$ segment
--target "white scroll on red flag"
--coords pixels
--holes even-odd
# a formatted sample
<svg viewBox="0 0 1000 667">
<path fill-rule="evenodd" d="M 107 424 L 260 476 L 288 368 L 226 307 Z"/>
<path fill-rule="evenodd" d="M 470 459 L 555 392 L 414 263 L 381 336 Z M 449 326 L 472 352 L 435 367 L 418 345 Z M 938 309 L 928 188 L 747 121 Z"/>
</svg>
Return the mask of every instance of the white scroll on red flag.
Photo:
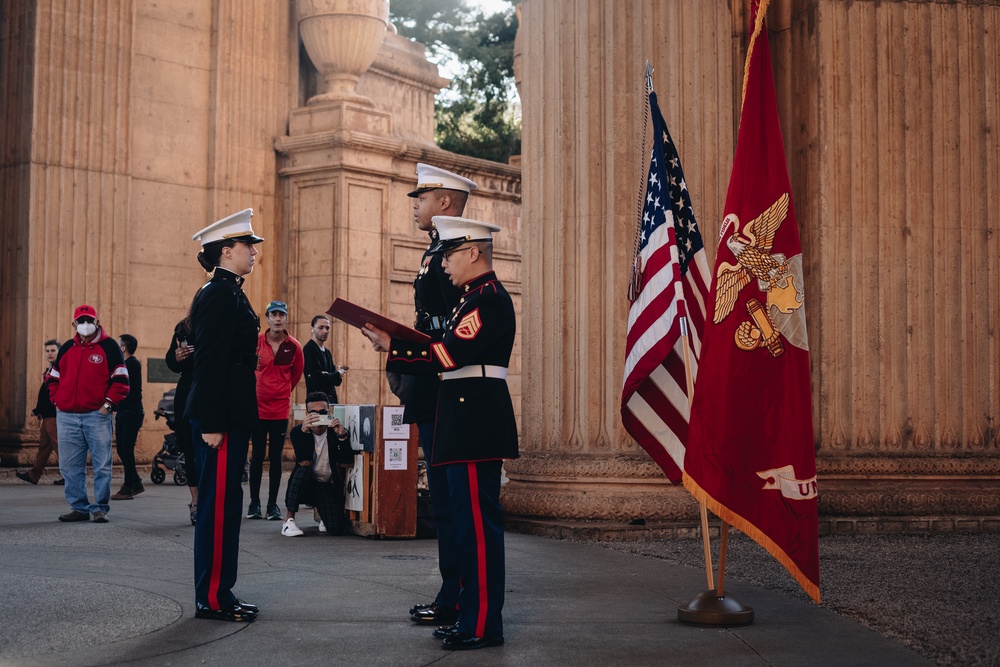
<svg viewBox="0 0 1000 667">
<path fill-rule="evenodd" d="M 683 477 L 685 488 L 713 512 L 760 544 L 790 572 L 810 597 L 819 603 L 818 510 L 802 253 L 781 134 L 764 12 L 753 2 L 754 29 L 748 52 L 736 153 L 724 210 L 700 363 L 689 426 Z"/>
</svg>

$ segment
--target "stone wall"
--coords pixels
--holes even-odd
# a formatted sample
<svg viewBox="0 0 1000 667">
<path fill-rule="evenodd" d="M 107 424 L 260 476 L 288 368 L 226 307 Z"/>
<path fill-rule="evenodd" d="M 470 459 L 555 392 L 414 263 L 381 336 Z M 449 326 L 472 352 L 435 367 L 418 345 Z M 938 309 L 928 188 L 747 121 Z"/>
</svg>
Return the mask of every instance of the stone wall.
<svg viewBox="0 0 1000 667">
<path fill-rule="evenodd" d="M 1000 174 L 997 28 L 1000 8 L 993 2 L 794 2 L 772 1 L 768 17 L 782 125 L 805 257 L 821 514 L 829 531 L 869 530 L 871 526 L 902 526 L 904 530 L 997 527 L 1000 480 L 1000 353 L 996 323 L 1000 317 Z M 524 332 L 523 459 L 509 464 L 505 506 L 521 517 L 583 521 L 691 521 L 697 508 L 684 491 L 671 486 L 623 429 L 619 414 L 627 307 L 626 292 L 644 157 L 641 152 L 644 63 L 649 58 L 661 108 L 679 150 L 692 200 L 712 260 L 731 167 L 748 27 L 748 3 L 523 1 L 519 65 L 524 119 L 525 315 L 539 325 Z"/>
<path fill-rule="evenodd" d="M 502 224 L 506 233 L 498 244 L 499 274 L 520 294 L 520 169 L 445 153 L 434 146 L 434 94 L 447 83 L 424 57 L 423 48 L 389 32 L 373 64 L 357 84 L 358 93 L 372 99 L 366 132 L 341 131 L 319 138 L 300 122 L 316 75 L 299 41 L 294 2 L 266 0 L 101 0 L 71 4 L 58 0 L 10 0 L 0 13 L 3 154 L 0 158 L 0 230 L 6 242 L 0 248 L 1 299 L 7 324 L 0 332 L 0 464 L 17 465 L 32 459 L 38 432 L 27 421 L 45 365 L 41 347 L 46 338 L 68 339 L 74 305 L 92 303 L 110 334 L 132 333 L 140 341 L 137 356 L 145 367 L 165 354 L 175 323 L 184 316 L 194 293 L 205 281 L 191 234 L 219 217 L 252 206 L 254 230 L 266 239 L 245 290 L 259 313 L 273 297 L 290 302 L 290 332 L 303 342 L 309 338 L 309 320 L 339 296 L 357 295 L 359 302 L 409 322 L 412 318 L 412 282 L 422 241 L 408 207 L 417 161 L 439 162 L 473 177 L 482 185 L 466 212 Z M 346 402 L 394 402 L 380 370 L 383 360 L 338 324 L 331 342 L 336 361 L 352 367 L 340 394 Z M 148 381 L 143 387 L 147 419 L 140 435 L 138 459 L 148 461 L 161 445 L 166 426 L 151 415 L 168 384 Z M 360 158 L 346 166 L 337 160 L 347 155 Z"/>
</svg>

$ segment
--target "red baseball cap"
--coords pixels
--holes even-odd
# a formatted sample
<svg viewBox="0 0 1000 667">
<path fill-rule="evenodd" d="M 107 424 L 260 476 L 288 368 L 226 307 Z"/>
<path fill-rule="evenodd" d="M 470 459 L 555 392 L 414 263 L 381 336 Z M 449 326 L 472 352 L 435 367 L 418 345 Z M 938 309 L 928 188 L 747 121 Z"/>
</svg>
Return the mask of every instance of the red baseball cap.
<svg viewBox="0 0 1000 667">
<path fill-rule="evenodd" d="M 96 321 L 97 317 L 96 310 L 91 306 L 86 304 L 82 304 L 75 309 L 74 314 L 73 320 L 75 321 L 84 316 L 88 316 L 94 318 Z"/>
</svg>

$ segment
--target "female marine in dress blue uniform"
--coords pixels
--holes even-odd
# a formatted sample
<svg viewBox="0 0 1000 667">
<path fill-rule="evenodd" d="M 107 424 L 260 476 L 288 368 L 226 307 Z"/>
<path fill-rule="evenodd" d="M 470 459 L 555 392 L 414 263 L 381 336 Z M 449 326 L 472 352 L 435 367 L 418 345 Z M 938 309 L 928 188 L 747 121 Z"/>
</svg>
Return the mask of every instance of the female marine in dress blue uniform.
<svg viewBox="0 0 1000 667">
<path fill-rule="evenodd" d="M 193 379 L 185 413 L 190 419 L 199 475 L 197 517 L 195 531 L 195 573 L 196 617 L 232 621 L 253 621 L 258 612 L 258 608 L 237 598 L 232 590 L 236 582 L 243 497 L 241 482 L 251 434 L 257 422 L 256 380 L 254 372 L 257 364 L 256 351 L 260 322 L 242 288 L 244 277 L 252 271 L 257 251 L 255 245 L 264 239 L 255 236 L 250 226 L 251 208 L 213 223 L 193 236 L 204 248 L 197 258 L 206 270 L 214 270 L 214 275 L 195 297 L 191 308 L 194 354 Z"/>
</svg>

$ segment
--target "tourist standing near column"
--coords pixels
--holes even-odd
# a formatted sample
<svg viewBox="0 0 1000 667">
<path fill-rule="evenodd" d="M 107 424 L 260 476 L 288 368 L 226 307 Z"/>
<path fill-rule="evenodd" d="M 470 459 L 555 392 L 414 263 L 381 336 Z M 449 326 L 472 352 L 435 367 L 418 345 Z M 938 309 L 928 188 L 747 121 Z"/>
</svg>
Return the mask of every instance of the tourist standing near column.
<svg viewBox="0 0 1000 667">
<path fill-rule="evenodd" d="M 175 325 L 172 341 L 165 355 L 165 361 L 169 369 L 180 375 L 174 394 L 174 432 L 178 445 L 184 456 L 184 465 L 191 501 L 188 505 L 191 524 L 195 526 L 198 499 L 197 492 L 198 479 L 195 453 L 192 440 L 190 423 L 186 416 L 185 407 L 190 391 L 194 349 L 189 315 Z"/>
<path fill-rule="evenodd" d="M 246 209 L 211 224 L 192 236 L 203 245 L 197 259 L 206 271 L 214 271 L 212 278 L 195 296 L 190 312 L 195 352 L 191 390 L 184 413 L 190 418 L 199 476 L 198 503 L 194 546 L 196 618 L 230 621 L 253 621 L 259 608 L 237 598 L 232 590 L 236 582 L 243 497 L 241 480 L 251 434 L 258 422 L 255 371 L 257 364 L 256 347 L 260 321 L 242 289 L 244 277 L 252 272 L 258 251 L 255 245 L 263 241 L 251 228 L 252 209 Z"/>
<path fill-rule="evenodd" d="M 110 497 L 114 500 L 130 500 L 145 490 L 136 468 L 135 455 L 136 441 L 144 419 L 144 410 L 142 400 L 142 375 L 141 364 L 134 356 L 137 346 L 137 339 L 129 334 L 123 334 L 118 339 L 119 345 L 124 357 L 129 379 L 129 393 L 118 406 L 116 413 L 115 428 L 117 450 L 124 469 L 124 483 L 118 492 Z"/>
<path fill-rule="evenodd" d="M 129 392 L 128 375 L 119 345 L 102 328 L 95 309 L 85 304 L 76 308 L 73 319 L 76 335 L 62 346 L 48 375 L 50 397 L 57 410 L 60 471 L 66 482 L 64 492 L 72 511 L 59 517 L 62 522 L 86 521 L 92 518 L 95 523 L 106 523 L 111 492 L 113 409 Z M 94 478 L 94 503 L 90 504 L 87 493 L 87 458 L 89 452 Z"/>
<path fill-rule="evenodd" d="M 307 394 L 322 392 L 327 395 L 328 401 L 332 406 L 338 402 L 336 387 L 342 384 L 343 375 L 347 372 L 347 367 L 336 366 L 333 360 L 331 352 L 325 346 L 331 330 L 331 324 L 329 318 L 325 315 L 315 315 L 311 322 L 311 339 L 303 346 L 304 364 L 304 370 Z"/>
<path fill-rule="evenodd" d="M 276 502 L 282 474 L 282 453 L 287 432 L 292 391 L 302 377 L 304 365 L 302 346 L 286 331 L 288 314 L 287 305 L 280 301 L 271 301 L 266 308 L 267 329 L 259 335 L 257 345 L 258 365 L 256 373 L 259 422 L 253 434 L 250 470 L 250 489 L 251 499 L 246 517 L 252 519 L 261 519 L 260 490 L 265 452 L 269 461 L 269 480 L 266 516 L 267 520 L 281 520 L 281 514 Z"/>
<path fill-rule="evenodd" d="M 43 474 L 51 455 L 58 445 L 58 441 L 56 421 L 56 409 L 51 401 L 47 385 L 48 376 L 59 351 L 59 342 L 53 338 L 44 343 L 44 353 L 49 366 L 44 372 L 35 407 L 32 411 L 32 416 L 40 420 L 39 443 L 34 465 L 29 471 L 17 471 L 16 477 L 32 484 L 37 484 Z M 57 485 L 61 485 L 65 483 L 63 479 L 59 478 L 53 482 Z"/>
<path fill-rule="evenodd" d="M 368 324 L 363 331 L 376 350 L 389 352 L 386 370 L 440 376 L 438 415 L 433 436 L 431 467 L 446 471 L 461 581 L 458 623 L 433 631 L 447 650 L 468 650 L 500 645 L 504 643 L 502 615 L 505 578 L 503 518 L 500 502 L 500 484 L 503 459 L 518 458 L 517 426 L 506 378 L 516 332 L 515 315 L 511 298 L 492 269 L 492 233 L 500 229 L 494 225 L 461 217 L 434 217 L 441 243 L 435 248 L 452 283 L 462 288 L 463 296 L 446 323 L 443 341 L 418 344 L 390 338 L 387 333 Z"/>
</svg>

